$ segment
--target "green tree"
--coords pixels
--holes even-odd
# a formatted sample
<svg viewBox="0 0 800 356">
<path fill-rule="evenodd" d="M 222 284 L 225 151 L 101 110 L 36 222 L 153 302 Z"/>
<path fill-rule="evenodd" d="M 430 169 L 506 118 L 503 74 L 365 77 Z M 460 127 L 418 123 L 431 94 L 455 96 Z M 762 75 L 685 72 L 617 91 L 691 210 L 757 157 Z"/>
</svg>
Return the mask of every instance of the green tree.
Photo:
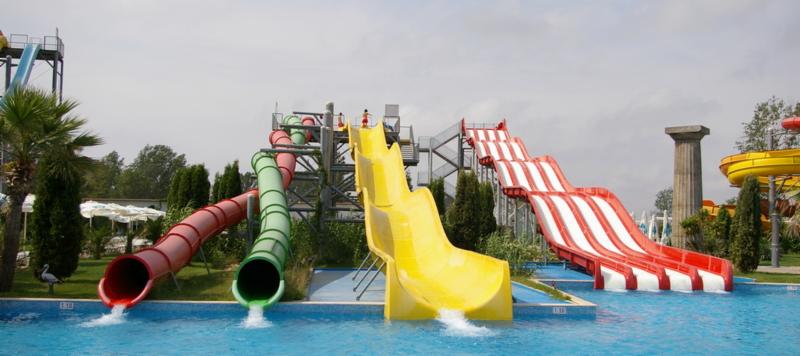
<svg viewBox="0 0 800 356">
<path fill-rule="evenodd" d="M 672 213 L 672 204 L 673 190 L 672 186 L 667 188 L 663 189 L 657 193 L 654 205 L 658 213 L 659 214 L 663 213 L 665 209 L 670 216 Z"/>
<path fill-rule="evenodd" d="M 800 102 L 793 104 L 788 104 L 782 99 L 772 96 L 767 101 L 756 104 L 753 117 L 749 122 L 743 123 L 743 135 L 736 143 L 736 147 L 740 152 L 763 151 L 767 149 L 767 143 L 766 139 L 767 129 L 771 127 L 777 127 L 781 120 L 787 117 L 796 116 L 800 116 Z M 796 146 L 797 142 L 794 135 L 784 135 L 776 140 L 774 148 L 777 149 L 788 148 Z"/>
<path fill-rule="evenodd" d="M 168 206 L 178 208 L 187 206 L 192 208 L 197 209 L 208 204 L 210 189 L 210 185 L 208 179 L 208 172 L 202 164 L 181 168 L 176 172 L 170 184 L 170 188 L 167 198 Z"/>
<path fill-rule="evenodd" d="M 181 168 L 186 167 L 186 160 L 183 154 L 177 155 L 170 147 L 163 145 L 147 145 L 140 152 L 132 164 L 123 171 L 119 179 L 119 186 L 120 196 L 127 198 L 162 199 L 167 197 L 168 192 L 173 175 Z"/>
<path fill-rule="evenodd" d="M 191 171 L 187 168 L 180 168 L 175 173 L 170 183 L 170 188 L 167 199 L 168 207 L 174 207 L 179 208 L 186 207 L 191 199 Z"/>
<path fill-rule="evenodd" d="M 474 251 L 477 247 L 483 229 L 480 225 L 480 188 L 475 174 L 470 171 L 461 171 L 458 176 L 456 190 L 456 196 L 453 203 L 446 213 L 446 218 L 448 229 L 448 237 L 453 245 L 457 247 Z"/>
<path fill-rule="evenodd" d="M 84 175 L 84 186 L 81 191 L 85 197 L 110 198 L 118 196 L 117 187 L 119 178 L 124 168 L 124 161 L 115 150 L 110 153 L 98 160 L 96 165 L 91 169 L 86 171 Z"/>
<path fill-rule="evenodd" d="M 732 242 L 730 248 L 730 256 L 735 266 L 742 272 L 747 273 L 756 269 L 759 263 L 760 257 L 761 222 L 759 185 L 757 179 L 753 176 L 748 176 L 744 181 L 741 187 L 737 201 L 736 213 L 733 219 L 732 228 Z"/>
<path fill-rule="evenodd" d="M 248 172 L 245 172 L 240 175 L 241 187 L 241 191 L 244 192 L 251 189 L 254 186 L 256 178 L 255 174 L 252 172 L 246 171 Z"/>
<path fill-rule="evenodd" d="M 220 194 L 219 195 L 220 185 L 221 176 L 219 173 L 215 173 L 214 180 L 211 190 L 211 200 L 214 204 L 220 200 L 219 198 Z"/>
<path fill-rule="evenodd" d="M 0 133 L 7 150 L 7 162 L 3 169 L 9 202 L 9 207 L 6 214 L 2 259 L 0 267 L 0 292 L 8 291 L 12 288 L 16 267 L 16 256 L 18 252 L 22 209 L 22 204 L 26 195 L 32 191 L 39 160 L 47 154 L 62 159 L 50 168 L 51 172 L 57 175 L 67 173 L 70 169 L 86 165 L 91 159 L 78 154 L 83 148 L 102 144 L 102 139 L 83 130 L 86 120 L 75 115 L 72 111 L 78 106 L 77 102 L 69 99 L 59 102 L 57 96 L 35 88 L 17 88 L 0 102 Z"/>
<path fill-rule="evenodd" d="M 242 183 L 239 168 L 238 160 L 235 160 L 234 162 L 226 166 L 224 170 L 222 182 L 221 183 L 219 199 L 231 198 L 242 194 Z"/>
<path fill-rule="evenodd" d="M 444 215 L 446 210 L 445 199 L 444 182 L 444 178 L 439 178 L 432 180 L 429 186 L 429 190 L 430 190 L 436 205 L 438 211 L 440 215 Z"/>
<path fill-rule="evenodd" d="M 210 192 L 210 184 L 208 179 L 209 173 L 203 164 L 197 164 L 189 168 L 190 174 L 190 201 L 196 209 L 204 206 L 208 204 Z"/>
<path fill-rule="evenodd" d="M 727 209 L 721 208 L 713 224 L 713 236 L 716 243 L 716 247 L 713 253 L 720 257 L 729 258 L 729 253 L 731 241 L 731 228 L 733 220 Z"/>
<path fill-rule="evenodd" d="M 75 171 L 75 166 L 59 167 L 59 158 L 48 156 L 40 161 L 36 179 L 36 198 L 31 217 L 32 265 L 35 272 L 48 263 L 50 272 L 60 278 L 70 277 L 77 267 L 84 236 L 80 211 L 81 195 L 80 188 L 82 184 L 80 172 Z"/>
<path fill-rule="evenodd" d="M 479 187 L 479 210 L 478 212 L 479 216 L 477 220 L 479 225 L 479 238 L 495 232 L 497 228 L 496 220 L 494 214 L 494 194 L 492 185 L 488 182 L 482 182 Z"/>
</svg>

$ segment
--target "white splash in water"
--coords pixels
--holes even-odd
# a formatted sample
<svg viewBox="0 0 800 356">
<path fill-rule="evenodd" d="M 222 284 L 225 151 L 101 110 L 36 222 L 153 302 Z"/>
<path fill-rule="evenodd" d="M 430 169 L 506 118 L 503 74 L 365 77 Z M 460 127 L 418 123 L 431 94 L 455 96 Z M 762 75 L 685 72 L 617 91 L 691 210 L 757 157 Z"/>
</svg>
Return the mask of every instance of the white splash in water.
<svg viewBox="0 0 800 356">
<path fill-rule="evenodd" d="M 110 314 L 104 314 L 100 317 L 96 319 L 81 323 L 80 326 L 85 327 L 96 327 L 113 325 L 122 324 L 125 320 L 125 315 L 124 313 L 125 309 L 125 305 L 114 305 Z"/>
<path fill-rule="evenodd" d="M 271 327 L 272 323 L 267 320 L 263 317 L 263 307 L 260 305 L 251 305 L 249 309 L 248 315 L 246 319 L 242 321 L 241 326 L 249 329 L 264 328 Z"/>
<path fill-rule="evenodd" d="M 455 310 L 441 309 L 436 320 L 444 324 L 446 328 L 443 333 L 448 336 L 465 337 L 485 337 L 495 335 L 495 332 L 483 326 L 478 326 L 470 322 L 464 315 L 463 311 Z"/>
</svg>

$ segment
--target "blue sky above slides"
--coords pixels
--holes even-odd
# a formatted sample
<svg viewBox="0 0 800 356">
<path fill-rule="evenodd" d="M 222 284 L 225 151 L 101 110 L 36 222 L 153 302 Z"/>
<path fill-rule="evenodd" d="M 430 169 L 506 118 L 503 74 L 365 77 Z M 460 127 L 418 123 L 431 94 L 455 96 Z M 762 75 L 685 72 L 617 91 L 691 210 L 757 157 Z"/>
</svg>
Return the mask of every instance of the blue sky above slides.
<svg viewBox="0 0 800 356">
<path fill-rule="evenodd" d="M 65 93 L 82 101 L 80 111 L 108 144 L 88 152 L 97 157 L 115 149 L 130 161 L 144 144 L 167 143 L 194 162 L 205 162 L 213 173 L 235 158 L 247 162 L 253 151 L 265 145 L 269 118 L 277 100 L 282 110 L 320 110 L 325 101 L 334 100 L 338 109 L 353 117 L 366 107 L 380 114 L 385 103 L 400 103 L 402 119 L 415 125 L 415 134 L 434 134 L 464 116 L 470 121 L 494 121 L 507 117 L 512 134 L 523 137 L 530 153 L 554 155 L 574 186 L 608 186 L 635 213 L 651 208 L 656 191 L 671 184 L 673 142 L 662 132 L 665 125 L 704 124 L 713 132 L 703 142 L 704 197 L 723 201 L 736 193 L 716 169 L 720 158 L 731 153 L 744 121 L 750 120 L 754 104 L 772 95 L 791 100 L 799 100 L 798 44 L 800 3 L 792 1 L 569 2 L 381 2 L 85 1 L 7 1 L 0 29 L 8 33 L 50 34 L 57 25 L 67 45 Z M 33 74 L 35 84 L 47 87 L 50 78 L 46 66 L 39 66 Z"/>
</svg>

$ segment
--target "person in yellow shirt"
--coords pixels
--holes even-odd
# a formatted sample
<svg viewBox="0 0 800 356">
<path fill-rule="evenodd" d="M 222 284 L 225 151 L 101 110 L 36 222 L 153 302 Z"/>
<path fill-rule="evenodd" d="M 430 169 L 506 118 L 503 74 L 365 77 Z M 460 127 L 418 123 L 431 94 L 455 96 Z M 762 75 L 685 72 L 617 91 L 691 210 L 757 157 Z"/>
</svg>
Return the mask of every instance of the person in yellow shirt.
<svg viewBox="0 0 800 356">
<path fill-rule="evenodd" d="M 8 41 L 4 34 L 3 33 L 1 29 L 0 32 L 0 50 L 2 50 L 4 48 L 8 47 Z"/>
</svg>

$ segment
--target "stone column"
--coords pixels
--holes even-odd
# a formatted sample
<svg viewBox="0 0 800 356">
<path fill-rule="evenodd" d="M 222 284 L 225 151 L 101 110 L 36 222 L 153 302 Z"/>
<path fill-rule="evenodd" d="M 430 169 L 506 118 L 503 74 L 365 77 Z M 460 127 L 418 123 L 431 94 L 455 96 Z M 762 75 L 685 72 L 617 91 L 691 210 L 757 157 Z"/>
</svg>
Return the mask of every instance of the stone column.
<svg viewBox="0 0 800 356">
<path fill-rule="evenodd" d="M 671 241 L 673 246 L 686 249 L 689 243 L 689 238 L 681 226 L 682 221 L 698 212 L 702 205 L 702 190 L 701 139 L 710 133 L 709 128 L 699 125 L 665 127 L 665 133 L 669 135 L 675 142 L 674 174 L 673 183 L 672 218 L 672 232 Z"/>
</svg>

